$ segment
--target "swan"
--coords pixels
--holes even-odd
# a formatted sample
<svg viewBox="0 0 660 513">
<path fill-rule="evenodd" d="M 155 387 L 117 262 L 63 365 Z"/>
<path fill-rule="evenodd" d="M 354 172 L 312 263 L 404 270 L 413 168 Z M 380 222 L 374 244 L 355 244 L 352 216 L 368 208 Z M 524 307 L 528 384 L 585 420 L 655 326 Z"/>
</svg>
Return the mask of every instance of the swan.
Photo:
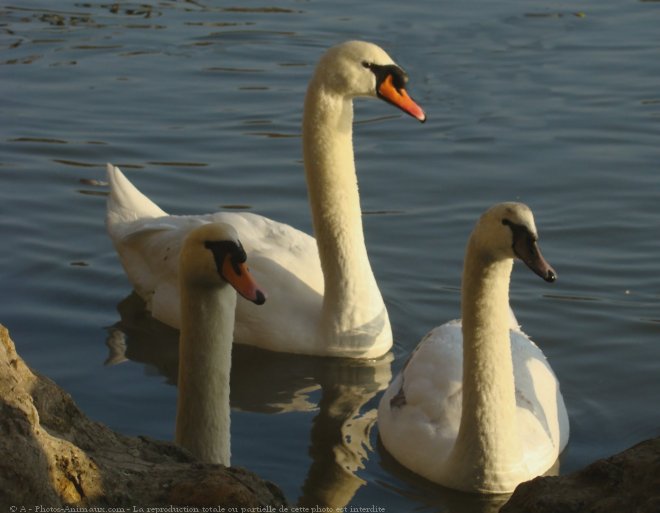
<svg viewBox="0 0 660 513">
<path fill-rule="evenodd" d="M 484 493 L 510 493 L 519 483 L 544 473 L 555 463 L 559 454 L 567 444 L 569 433 L 568 417 L 558 382 L 542 351 L 522 331 L 510 329 L 508 299 L 510 277 L 514 258 L 519 258 L 534 272 L 548 282 L 555 282 L 556 274 L 540 253 L 533 214 L 525 204 L 503 203 L 492 207 L 481 216 L 468 241 L 464 263 L 461 304 L 462 320 L 451 321 L 433 329 L 421 341 L 402 370 L 389 386 L 379 403 L 378 424 L 383 447 L 402 465 L 429 480 L 447 487 L 464 491 Z"/>
<path fill-rule="evenodd" d="M 179 277 L 181 296 L 181 322 L 179 348 L 178 392 L 175 435 L 175 442 L 188 450 L 201 461 L 230 466 L 230 415 L 229 392 L 232 342 L 237 292 L 254 304 L 261 305 L 265 302 L 265 294 L 254 281 L 246 265 L 246 254 L 233 227 L 223 223 L 213 223 L 200 226 L 190 232 L 185 239 L 179 261 L 180 268 Z"/>
<path fill-rule="evenodd" d="M 118 168 L 108 164 L 109 196 L 106 219 L 108 230 L 129 279 L 156 319 L 176 328 L 180 327 L 177 285 L 177 256 L 186 233 L 199 224 L 215 221 L 227 222 L 236 228 L 251 259 L 254 276 L 271 294 L 271 302 L 258 309 L 248 302 L 238 301 L 234 341 L 275 351 L 324 356 L 376 358 L 388 352 L 392 344 L 392 333 L 388 314 L 369 262 L 364 240 L 352 142 L 353 98 L 358 96 L 377 97 L 394 105 L 422 122 L 426 119 L 424 112 L 410 97 L 404 87 L 408 77 L 379 46 L 366 42 L 350 41 L 331 48 L 322 56 L 310 81 L 305 99 L 303 121 L 303 154 L 309 200 L 316 239 L 290 226 L 253 213 L 225 212 L 195 216 L 170 216 L 133 186 Z"/>
</svg>

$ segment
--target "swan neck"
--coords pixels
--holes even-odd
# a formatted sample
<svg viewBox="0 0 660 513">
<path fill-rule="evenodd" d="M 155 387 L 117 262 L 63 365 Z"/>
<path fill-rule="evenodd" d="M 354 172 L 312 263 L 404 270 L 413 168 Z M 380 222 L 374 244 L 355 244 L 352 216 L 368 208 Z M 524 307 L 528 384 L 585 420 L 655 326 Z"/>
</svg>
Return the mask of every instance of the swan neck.
<svg viewBox="0 0 660 513">
<path fill-rule="evenodd" d="M 322 264 L 325 268 L 337 263 L 338 258 L 334 258 L 333 252 L 348 253 L 367 253 L 364 245 L 360 203 L 354 157 L 352 135 L 353 109 L 351 100 L 325 91 L 323 87 L 315 89 L 311 84 L 305 102 L 303 125 L 303 152 L 308 193 L 314 228 Z M 344 268 L 338 266 L 340 272 L 346 272 Z"/>
<path fill-rule="evenodd" d="M 479 250 L 471 239 L 466 253 L 462 289 L 463 360 L 463 383 L 462 412 L 458 436 L 451 457 L 463 460 L 463 467 L 468 462 L 473 463 L 477 473 L 483 473 L 476 480 L 490 483 L 515 471 L 519 466 L 522 454 L 517 430 L 515 389 L 509 327 L 509 285 L 513 259 L 493 259 Z"/>
<path fill-rule="evenodd" d="M 303 152 L 309 201 L 325 286 L 319 330 L 319 337 L 328 352 L 336 355 L 376 357 L 385 353 L 391 344 L 391 330 L 385 307 L 369 262 L 363 232 L 362 217 L 353 149 L 353 109 L 352 98 L 329 91 L 318 77 L 312 79 L 306 96 L 303 123 Z"/>
<path fill-rule="evenodd" d="M 230 286 L 225 285 L 220 288 L 204 286 L 181 286 L 181 326 L 179 348 L 178 394 L 175 441 L 202 461 L 230 466 L 230 420 L 229 389 L 233 332 L 236 301 L 236 293 Z"/>
</svg>

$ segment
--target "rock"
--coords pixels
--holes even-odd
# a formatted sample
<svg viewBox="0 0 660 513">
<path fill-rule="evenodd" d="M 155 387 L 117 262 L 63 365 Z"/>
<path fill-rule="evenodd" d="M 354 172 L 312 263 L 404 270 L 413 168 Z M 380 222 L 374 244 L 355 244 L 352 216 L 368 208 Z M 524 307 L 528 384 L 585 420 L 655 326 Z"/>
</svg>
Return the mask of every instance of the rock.
<svg viewBox="0 0 660 513">
<path fill-rule="evenodd" d="M 10 506 L 34 507 L 38 505 L 53 507 L 73 506 L 82 507 L 123 506 L 198 506 L 259 508 L 284 506 L 286 502 L 282 492 L 273 484 L 262 480 L 254 474 L 244 469 L 197 463 L 188 452 L 172 444 L 143 437 L 130 437 L 119 434 L 85 416 L 67 393 L 47 378 L 31 371 L 17 353 L 6 328 L 0 324 L 0 455 L 0 511 L 7 511 Z"/>
<path fill-rule="evenodd" d="M 581 470 L 564 476 L 554 477 L 538 477 L 519 486 L 499 513 L 660 513 L 660 437 L 642 442 L 616 455 L 595 462 Z"/>
</svg>

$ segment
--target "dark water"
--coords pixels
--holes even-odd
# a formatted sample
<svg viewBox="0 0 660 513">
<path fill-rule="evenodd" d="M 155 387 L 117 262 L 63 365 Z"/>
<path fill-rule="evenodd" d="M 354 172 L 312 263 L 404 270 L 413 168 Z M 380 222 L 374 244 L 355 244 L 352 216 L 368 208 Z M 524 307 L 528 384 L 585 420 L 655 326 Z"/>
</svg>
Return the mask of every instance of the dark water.
<svg viewBox="0 0 660 513">
<path fill-rule="evenodd" d="M 104 163 L 111 160 L 164 209 L 174 213 L 206 212 L 225 206 L 245 208 L 311 230 L 300 153 L 300 123 L 304 91 L 315 62 L 326 46 L 355 37 L 379 43 L 410 73 L 410 92 L 426 109 L 430 120 L 423 126 L 374 100 L 356 104 L 355 146 L 369 253 L 394 326 L 396 343 L 390 359 L 369 364 L 236 350 L 232 380 L 232 461 L 280 484 L 292 503 L 383 507 L 392 512 L 491 511 L 498 503 L 445 490 L 405 473 L 380 450 L 373 422 L 379 395 L 424 333 L 458 314 L 460 273 L 465 240 L 477 216 L 493 202 L 523 200 L 534 209 L 545 256 L 559 273 L 559 282 L 549 286 L 519 266 L 513 276 L 512 303 L 524 328 L 544 350 L 561 382 L 571 421 L 571 439 L 560 463 L 564 473 L 660 433 L 660 342 L 660 3 L 652 1 L 518 2 L 384 2 L 374 3 L 289 1 L 239 2 L 183 1 L 102 3 L 25 1 L 0 4 L 0 322 L 7 326 L 28 363 L 63 386 L 89 415 L 124 433 L 172 438 L 175 408 L 176 333 L 146 318 L 130 289 L 104 230 Z M 121 339 L 118 326 L 126 336 L 129 361 L 108 367 L 106 339 Z"/>
</svg>

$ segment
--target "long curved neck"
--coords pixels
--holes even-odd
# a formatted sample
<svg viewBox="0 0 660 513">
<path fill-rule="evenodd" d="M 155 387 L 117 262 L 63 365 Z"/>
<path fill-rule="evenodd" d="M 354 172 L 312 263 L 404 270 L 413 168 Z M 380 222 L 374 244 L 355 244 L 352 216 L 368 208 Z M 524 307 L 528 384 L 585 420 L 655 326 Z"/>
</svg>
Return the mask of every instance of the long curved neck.
<svg viewBox="0 0 660 513">
<path fill-rule="evenodd" d="M 364 239 L 357 178 L 355 169 L 352 136 L 353 112 L 352 99 L 329 92 L 323 85 L 321 78 L 315 77 L 310 84 L 305 101 L 303 125 L 303 152 L 310 205 L 321 265 L 325 280 L 325 287 L 319 334 L 329 353 L 341 355 L 381 356 L 391 346 L 391 330 L 386 310 L 369 262 Z"/>
<path fill-rule="evenodd" d="M 178 395 L 175 441 L 202 461 L 230 466 L 230 416 L 229 393 L 232 341 L 236 300 L 236 292 L 228 285 L 221 288 L 181 286 L 181 307 L 182 311 L 179 354 Z"/>
<path fill-rule="evenodd" d="M 500 478 L 506 479 L 508 473 L 514 473 L 519 468 L 522 457 L 520 441 L 517 431 L 515 389 L 509 327 L 509 285 L 513 259 L 490 261 L 476 249 L 470 240 L 465 259 L 462 290 L 463 362 L 463 383 L 462 412 L 458 436 L 451 457 L 462 461 L 461 466 L 471 469 L 472 477 L 477 483 L 486 481 L 492 484 Z"/>
</svg>

